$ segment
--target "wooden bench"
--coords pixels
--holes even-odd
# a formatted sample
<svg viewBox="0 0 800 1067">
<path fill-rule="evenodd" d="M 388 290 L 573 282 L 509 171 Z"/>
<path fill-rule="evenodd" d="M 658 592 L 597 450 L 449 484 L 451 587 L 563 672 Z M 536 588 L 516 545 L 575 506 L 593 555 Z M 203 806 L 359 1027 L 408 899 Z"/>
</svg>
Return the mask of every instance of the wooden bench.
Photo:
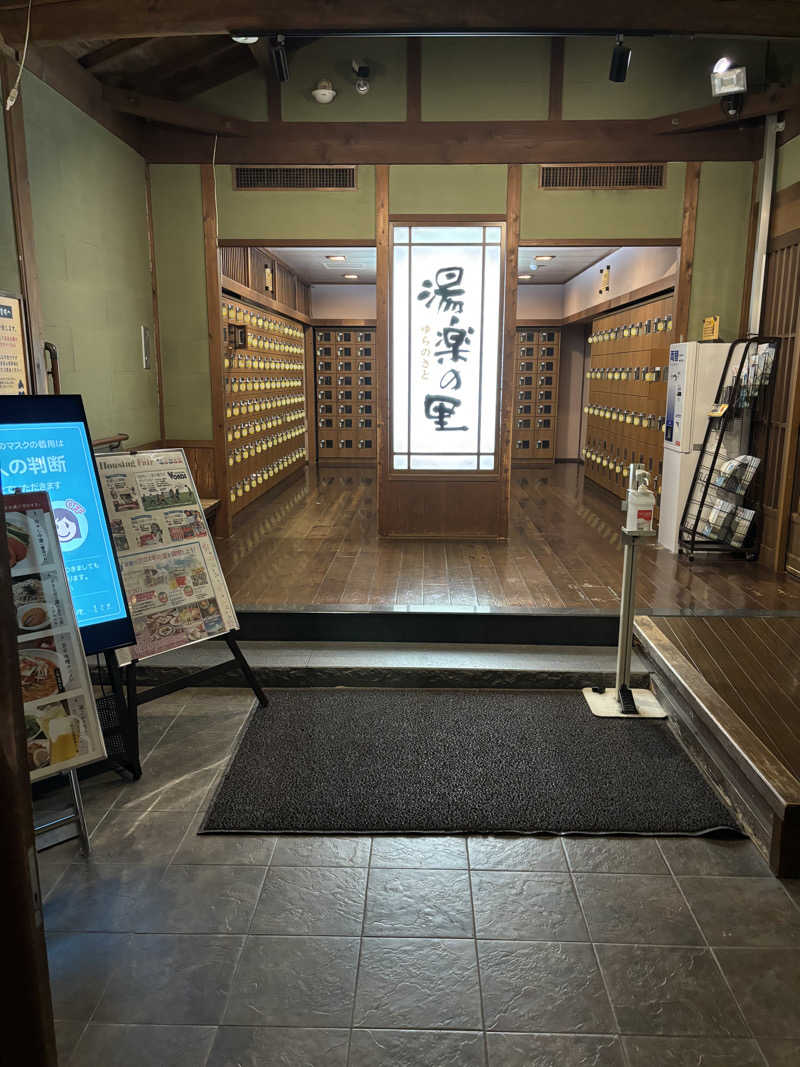
<svg viewBox="0 0 800 1067">
<path fill-rule="evenodd" d="M 221 502 L 218 498 L 201 498 L 200 501 L 202 507 L 212 536 L 215 531 L 215 522 L 217 513 Z"/>
</svg>

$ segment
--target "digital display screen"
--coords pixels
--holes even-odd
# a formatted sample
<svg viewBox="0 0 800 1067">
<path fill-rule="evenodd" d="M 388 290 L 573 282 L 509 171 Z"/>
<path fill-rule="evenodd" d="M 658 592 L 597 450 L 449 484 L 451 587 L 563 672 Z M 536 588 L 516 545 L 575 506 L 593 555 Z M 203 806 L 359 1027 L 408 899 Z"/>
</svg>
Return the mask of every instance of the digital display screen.
<svg viewBox="0 0 800 1067">
<path fill-rule="evenodd" d="M 132 644 L 134 636 L 116 557 L 109 533 L 109 527 L 80 397 L 3 397 L 0 406 L 0 470 L 3 492 L 46 492 L 50 499 L 76 617 L 87 653 Z"/>
</svg>

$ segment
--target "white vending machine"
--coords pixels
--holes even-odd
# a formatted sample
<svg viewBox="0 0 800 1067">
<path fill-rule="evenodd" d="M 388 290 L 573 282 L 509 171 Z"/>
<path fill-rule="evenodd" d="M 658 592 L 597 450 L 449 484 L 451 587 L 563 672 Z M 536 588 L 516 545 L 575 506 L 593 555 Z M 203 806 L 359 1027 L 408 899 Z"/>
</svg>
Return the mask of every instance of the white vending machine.
<svg viewBox="0 0 800 1067">
<path fill-rule="evenodd" d="M 662 473 L 658 542 L 675 554 L 678 549 L 679 528 L 708 423 L 709 412 L 713 404 L 730 346 L 729 342 L 682 342 L 670 345 L 665 424 L 664 455 Z"/>
</svg>

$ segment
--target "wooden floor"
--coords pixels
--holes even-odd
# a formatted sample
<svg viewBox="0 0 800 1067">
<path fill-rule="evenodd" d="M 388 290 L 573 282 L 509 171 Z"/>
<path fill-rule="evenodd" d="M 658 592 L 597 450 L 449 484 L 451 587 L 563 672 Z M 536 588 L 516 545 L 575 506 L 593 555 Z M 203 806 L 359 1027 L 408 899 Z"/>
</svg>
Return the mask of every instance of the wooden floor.
<svg viewBox="0 0 800 1067">
<path fill-rule="evenodd" d="M 301 479 L 251 506 L 237 519 L 232 537 L 218 543 L 219 556 L 236 606 L 264 608 L 340 605 L 386 608 L 568 609 L 585 612 L 617 609 L 622 556 L 619 533 L 621 518 L 618 501 L 583 478 L 582 466 L 562 463 L 555 467 L 513 472 L 510 537 L 506 543 L 379 540 L 376 530 L 376 475 L 368 469 L 308 468 Z M 800 611 L 800 582 L 784 576 L 777 579 L 759 565 L 735 560 L 688 563 L 649 543 L 641 553 L 636 610 L 645 613 Z"/>
<path fill-rule="evenodd" d="M 662 617 L 654 620 L 659 628 L 766 746 L 795 776 L 800 776 L 800 619 L 784 617 Z"/>
</svg>

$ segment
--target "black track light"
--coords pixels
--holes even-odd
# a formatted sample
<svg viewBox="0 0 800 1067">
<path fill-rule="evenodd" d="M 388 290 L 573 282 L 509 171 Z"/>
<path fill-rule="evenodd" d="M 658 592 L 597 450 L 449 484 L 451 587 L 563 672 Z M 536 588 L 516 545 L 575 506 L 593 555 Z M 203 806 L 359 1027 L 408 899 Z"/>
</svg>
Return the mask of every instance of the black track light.
<svg viewBox="0 0 800 1067">
<path fill-rule="evenodd" d="M 623 34 L 617 34 L 616 43 L 613 49 L 609 73 L 609 80 L 613 82 L 620 83 L 625 82 L 630 62 L 631 54 L 631 49 L 623 44 Z"/>
<path fill-rule="evenodd" d="M 289 71 L 288 58 L 285 41 L 285 35 L 281 34 L 277 34 L 273 39 L 271 45 L 271 51 L 272 59 L 276 76 L 279 82 L 288 82 L 289 78 Z"/>
</svg>

